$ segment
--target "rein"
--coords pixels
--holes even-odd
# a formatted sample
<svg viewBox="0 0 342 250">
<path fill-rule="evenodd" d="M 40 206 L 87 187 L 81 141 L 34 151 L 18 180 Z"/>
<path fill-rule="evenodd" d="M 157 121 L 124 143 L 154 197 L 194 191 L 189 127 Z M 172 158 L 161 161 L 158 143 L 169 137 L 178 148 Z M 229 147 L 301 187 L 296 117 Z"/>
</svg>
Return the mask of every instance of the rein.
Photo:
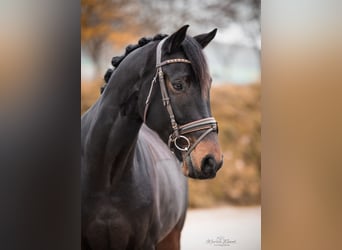
<svg viewBox="0 0 342 250">
<path fill-rule="evenodd" d="M 162 46 L 167 38 L 167 37 L 160 41 L 157 47 L 156 52 L 156 73 L 151 83 L 151 86 L 145 103 L 144 118 L 144 123 L 146 123 L 147 114 L 148 110 L 151 100 L 152 91 L 155 83 L 158 77 L 162 98 L 163 104 L 166 108 L 169 115 L 171 124 L 173 131 L 169 136 L 168 145 L 171 151 L 173 151 L 172 144 L 180 151 L 183 153 L 183 158 L 185 158 L 190 155 L 190 154 L 199 143 L 202 140 L 211 132 L 218 132 L 218 128 L 216 120 L 212 117 L 205 118 L 190 122 L 186 124 L 182 125 L 178 125 L 175 119 L 174 113 L 171 105 L 170 100 L 165 83 L 164 74 L 162 68 L 162 66 L 169 64 L 176 63 L 186 63 L 191 64 L 191 61 L 182 58 L 176 59 L 171 59 L 161 62 L 161 56 Z M 191 145 L 189 138 L 184 135 L 203 130 L 205 130 L 199 138 Z"/>
</svg>

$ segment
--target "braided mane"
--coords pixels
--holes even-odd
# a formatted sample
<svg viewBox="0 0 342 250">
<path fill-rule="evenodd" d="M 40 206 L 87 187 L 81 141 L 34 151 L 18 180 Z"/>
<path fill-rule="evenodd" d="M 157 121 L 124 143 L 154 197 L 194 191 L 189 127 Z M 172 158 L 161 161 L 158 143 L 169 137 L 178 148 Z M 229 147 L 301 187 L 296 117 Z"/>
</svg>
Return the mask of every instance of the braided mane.
<svg viewBox="0 0 342 250">
<path fill-rule="evenodd" d="M 202 48 L 199 44 L 193 37 L 187 36 L 181 45 L 187 59 L 188 59 L 192 62 L 191 65 L 195 76 L 197 81 L 200 85 L 201 90 L 203 94 L 207 94 L 210 87 L 210 77 L 208 68 L 204 54 L 202 52 Z M 105 84 L 101 88 L 100 92 L 102 93 L 108 84 L 110 78 L 114 71 L 124 59 L 127 55 L 136 49 L 142 47 L 152 41 L 157 41 L 161 40 L 168 35 L 162 34 L 158 34 L 151 38 L 142 37 L 138 42 L 138 44 L 133 45 L 129 45 L 126 47 L 124 55 L 120 56 L 116 56 L 112 58 L 112 62 L 113 68 L 108 69 L 104 76 Z"/>
<path fill-rule="evenodd" d="M 127 55 L 136 49 L 142 47 L 152 41 L 156 41 L 161 40 L 168 35 L 165 34 L 158 34 L 151 38 L 142 37 L 138 42 L 138 44 L 131 44 L 126 47 L 125 52 L 124 54 L 120 56 L 116 56 L 112 58 L 111 64 L 112 64 L 114 68 L 109 68 L 106 72 L 104 76 L 105 84 L 101 87 L 100 91 L 101 95 L 102 93 L 106 87 L 111 76 L 114 71 L 119 65 Z"/>
</svg>

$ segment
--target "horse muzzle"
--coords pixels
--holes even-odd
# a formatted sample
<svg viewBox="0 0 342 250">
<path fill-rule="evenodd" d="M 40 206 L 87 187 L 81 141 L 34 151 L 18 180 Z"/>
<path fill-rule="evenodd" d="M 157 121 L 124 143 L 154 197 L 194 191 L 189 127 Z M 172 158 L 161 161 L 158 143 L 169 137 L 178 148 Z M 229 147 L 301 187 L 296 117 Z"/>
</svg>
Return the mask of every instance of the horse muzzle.
<svg viewBox="0 0 342 250">
<path fill-rule="evenodd" d="M 217 172 L 222 166 L 223 162 L 223 158 L 221 150 L 217 141 L 217 135 L 213 134 L 212 136 L 208 136 L 207 140 L 202 140 L 193 150 L 190 154 L 186 155 L 187 156 L 183 159 L 182 170 L 183 174 L 188 177 L 198 179 L 207 179 L 214 178 Z"/>
</svg>

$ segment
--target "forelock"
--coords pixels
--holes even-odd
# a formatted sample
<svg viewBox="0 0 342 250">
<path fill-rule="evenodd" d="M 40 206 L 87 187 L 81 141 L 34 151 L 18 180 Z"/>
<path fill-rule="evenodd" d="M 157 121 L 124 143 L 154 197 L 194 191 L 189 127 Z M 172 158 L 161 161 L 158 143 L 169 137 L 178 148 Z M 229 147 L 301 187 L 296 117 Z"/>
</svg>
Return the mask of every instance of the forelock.
<svg viewBox="0 0 342 250">
<path fill-rule="evenodd" d="M 206 97 L 208 93 L 210 84 L 210 76 L 208 67 L 205 56 L 204 55 L 202 51 L 202 48 L 197 41 L 193 38 L 189 36 L 187 36 L 182 44 L 182 47 L 186 57 L 191 61 L 191 65 L 194 72 L 196 81 L 200 84 L 201 92 L 204 97 Z"/>
</svg>

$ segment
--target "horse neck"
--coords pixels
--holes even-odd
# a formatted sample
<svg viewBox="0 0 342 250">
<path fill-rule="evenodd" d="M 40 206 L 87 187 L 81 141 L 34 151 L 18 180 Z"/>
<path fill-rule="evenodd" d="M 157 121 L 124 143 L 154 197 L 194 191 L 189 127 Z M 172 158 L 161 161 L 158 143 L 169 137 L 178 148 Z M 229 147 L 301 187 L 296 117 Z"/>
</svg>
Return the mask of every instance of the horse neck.
<svg viewBox="0 0 342 250">
<path fill-rule="evenodd" d="M 110 186 L 114 185 L 125 173 L 129 172 L 133 165 L 134 154 L 138 136 L 139 131 L 142 124 L 142 121 L 138 119 L 133 119 L 128 116 L 123 116 L 119 115 L 115 120 L 109 134 L 105 150 L 104 159 L 104 164 L 108 166 L 108 169 L 106 173 L 108 177 L 109 183 Z"/>
<path fill-rule="evenodd" d="M 91 117 L 85 117 L 92 123 L 83 137 L 82 147 L 84 185 L 88 191 L 99 192 L 106 190 L 122 175 L 132 166 L 135 146 L 136 144 L 138 133 L 142 124 L 142 121 L 128 116 L 121 116 L 119 108 L 102 108 L 96 107 L 100 110 L 94 114 L 86 114 Z"/>
<path fill-rule="evenodd" d="M 90 127 L 86 136 L 85 147 L 84 151 L 85 153 L 86 174 L 85 179 L 87 188 L 95 192 L 105 190 L 116 183 L 122 175 L 128 172 L 133 165 L 134 150 L 136 145 L 138 135 L 142 122 L 138 111 L 137 94 L 137 87 L 141 78 L 139 71 L 143 66 L 136 63 L 131 67 L 126 66 L 127 70 L 125 71 L 124 65 L 120 65 L 111 78 L 109 83 L 98 102 L 88 115 L 94 118 Z"/>
</svg>

